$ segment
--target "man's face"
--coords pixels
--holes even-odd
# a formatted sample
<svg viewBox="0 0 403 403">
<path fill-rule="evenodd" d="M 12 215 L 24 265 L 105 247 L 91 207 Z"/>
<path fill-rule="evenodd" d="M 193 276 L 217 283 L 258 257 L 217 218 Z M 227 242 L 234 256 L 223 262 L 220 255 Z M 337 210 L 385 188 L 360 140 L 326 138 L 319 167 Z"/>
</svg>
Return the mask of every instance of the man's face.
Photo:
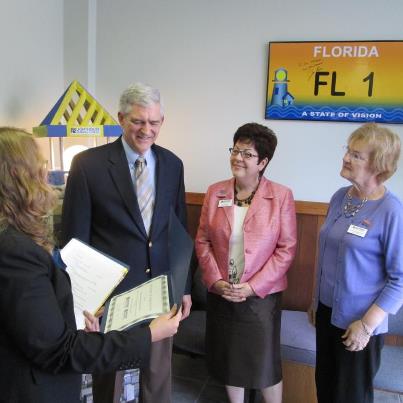
<svg viewBox="0 0 403 403">
<path fill-rule="evenodd" d="M 118 116 L 119 122 L 123 129 L 123 136 L 128 145 L 135 151 L 141 155 L 145 153 L 157 139 L 163 120 L 159 104 L 153 104 L 146 107 L 135 105 L 134 104 L 130 112 L 124 115 L 119 112 Z"/>
</svg>

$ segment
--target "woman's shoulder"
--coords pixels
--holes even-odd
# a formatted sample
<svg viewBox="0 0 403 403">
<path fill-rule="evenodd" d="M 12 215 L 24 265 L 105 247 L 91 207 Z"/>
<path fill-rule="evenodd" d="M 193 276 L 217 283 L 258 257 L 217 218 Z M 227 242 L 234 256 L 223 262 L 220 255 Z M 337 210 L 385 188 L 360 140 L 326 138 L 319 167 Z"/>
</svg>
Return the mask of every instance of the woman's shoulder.
<svg viewBox="0 0 403 403">
<path fill-rule="evenodd" d="M 19 257 L 25 257 L 29 256 L 33 259 L 47 260 L 48 254 L 45 250 L 34 242 L 31 237 L 20 231 L 13 226 L 9 225 L 4 230 L 0 232 L 0 249 L 1 255 L 11 257 L 15 255 Z"/>
<path fill-rule="evenodd" d="M 10 224 L 0 231 L 0 243 L 2 247 L 7 248 L 14 248 L 21 243 L 25 243 L 28 242 L 29 244 L 29 237 L 12 226 Z"/>
<path fill-rule="evenodd" d="M 387 190 L 384 199 L 381 204 L 379 209 L 379 213 L 384 214 L 392 220 L 398 220 L 403 225 L 403 202 L 396 194 L 389 190 Z"/>
<path fill-rule="evenodd" d="M 400 198 L 393 192 L 388 189 L 386 190 L 385 199 L 385 203 L 389 206 L 395 208 L 399 210 L 403 210 L 403 202 L 401 198 Z"/>
<path fill-rule="evenodd" d="M 221 194 L 225 195 L 228 191 L 233 189 L 233 179 L 226 179 L 228 180 L 224 180 L 211 184 L 208 188 L 206 193 L 210 195 L 215 194 Z"/>
<path fill-rule="evenodd" d="M 262 177 L 260 181 L 260 187 L 273 193 L 273 195 L 286 194 L 292 194 L 292 192 L 291 188 L 290 188 L 285 185 L 275 182 L 264 177 Z"/>
<path fill-rule="evenodd" d="M 346 186 L 338 189 L 332 196 L 329 203 L 331 204 L 338 201 L 342 200 L 348 191 L 348 189 L 352 186 Z"/>
</svg>

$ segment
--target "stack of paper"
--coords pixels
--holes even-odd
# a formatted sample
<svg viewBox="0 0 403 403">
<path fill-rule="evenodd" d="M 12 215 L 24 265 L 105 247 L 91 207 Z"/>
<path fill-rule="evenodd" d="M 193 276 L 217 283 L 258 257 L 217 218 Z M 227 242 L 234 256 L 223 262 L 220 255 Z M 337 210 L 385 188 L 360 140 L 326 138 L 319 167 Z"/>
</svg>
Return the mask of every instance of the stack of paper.
<svg viewBox="0 0 403 403">
<path fill-rule="evenodd" d="M 86 310 L 94 315 L 104 303 L 115 288 L 122 280 L 129 270 L 128 266 L 111 258 L 77 239 L 73 238 L 61 251 L 61 257 L 63 261 L 67 266 L 66 270 L 69 275 L 71 280 L 74 303 L 74 311 L 76 320 L 77 328 L 82 330 L 85 326 L 85 319 L 82 311 Z"/>
</svg>

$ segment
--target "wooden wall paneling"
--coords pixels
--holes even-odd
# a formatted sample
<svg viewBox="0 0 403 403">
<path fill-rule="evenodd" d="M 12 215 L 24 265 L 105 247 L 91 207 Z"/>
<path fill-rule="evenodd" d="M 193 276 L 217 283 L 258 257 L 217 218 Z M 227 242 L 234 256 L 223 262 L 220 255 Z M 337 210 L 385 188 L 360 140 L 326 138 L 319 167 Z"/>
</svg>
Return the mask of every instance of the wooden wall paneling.
<svg viewBox="0 0 403 403">
<path fill-rule="evenodd" d="M 282 365 L 283 369 L 283 403 L 317 403 L 315 381 L 315 368 L 310 366 L 288 361 L 283 361 Z"/>
<path fill-rule="evenodd" d="M 283 309 L 306 311 L 311 304 L 313 289 L 316 259 L 317 231 L 317 216 L 298 213 L 297 218 L 298 244 L 295 259 L 287 274 L 288 282 L 288 287 L 283 294 Z"/>
<path fill-rule="evenodd" d="M 192 238 L 195 239 L 196 233 L 198 228 L 200 215 L 201 213 L 201 206 L 199 205 L 193 204 L 188 204 L 187 207 L 187 217 L 188 231 Z"/>
<path fill-rule="evenodd" d="M 203 202 L 205 194 L 203 193 L 195 193 L 188 192 L 186 195 L 187 214 L 188 226 L 188 230 L 193 239 L 195 238 L 200 219 L 201 209 Z"/>
<path fill-rule="evenodd" d="M 327 211 L 328 207 L 328 203 L 319 202 L 301 201 L 295 201 L 296 208 L 296 212 L 301 214 L 308 215 L 322 216 L 326 216 Z"/>
<path fill-rule="evenodd" d="M 202 205 L 204 200 L 205 194 L 206 193 L 199 193 L 191 192 L 187 192 L 186 195 L 186 204 L 197 205 L 203 206 Z"/>
<path fill-rule="evenodd" d="M 403 336 L 397 335 L 386 334 L 385 337 L 385 343 L 386 345 L 399 346 L 403 347 Z"/>
<path fill-rule="evenodd" d="M 325 215 L 321 215 L 317 216 L 317 229 L 316 227 L 317 235 L 317 243 L 315 251 L 315 262 L 317 262 L 318 261 L 319 245 L 318 246 L 319 236 L 320 230 L 323 225 L 325 221 L 326 217 Z M 312 290 L 313 292 L 315 291 L 316 283 L 316 271 L 317 267 L 315 263 L 315 270 L 313 278 L 312 286 Z M 313 294 L 312 293 L 312 298 L 313 296 Z"/>
</svg>

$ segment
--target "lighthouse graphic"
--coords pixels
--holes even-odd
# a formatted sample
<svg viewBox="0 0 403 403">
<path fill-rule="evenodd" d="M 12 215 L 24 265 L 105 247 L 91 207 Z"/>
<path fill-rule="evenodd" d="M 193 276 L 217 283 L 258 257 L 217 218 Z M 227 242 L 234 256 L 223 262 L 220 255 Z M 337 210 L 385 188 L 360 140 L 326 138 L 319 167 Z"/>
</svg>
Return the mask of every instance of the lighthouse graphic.
<svg viewBox="0 0 403 403">
<path fill-rule="evenodd" d="M 294 104 L 294 97 L 288 91 L 288 71 L 282 67 L 274 71 L 274 77 L 273 82 L 274 82 L 271 105 L 283 106 L 282 107 Z"/>
</svg>

